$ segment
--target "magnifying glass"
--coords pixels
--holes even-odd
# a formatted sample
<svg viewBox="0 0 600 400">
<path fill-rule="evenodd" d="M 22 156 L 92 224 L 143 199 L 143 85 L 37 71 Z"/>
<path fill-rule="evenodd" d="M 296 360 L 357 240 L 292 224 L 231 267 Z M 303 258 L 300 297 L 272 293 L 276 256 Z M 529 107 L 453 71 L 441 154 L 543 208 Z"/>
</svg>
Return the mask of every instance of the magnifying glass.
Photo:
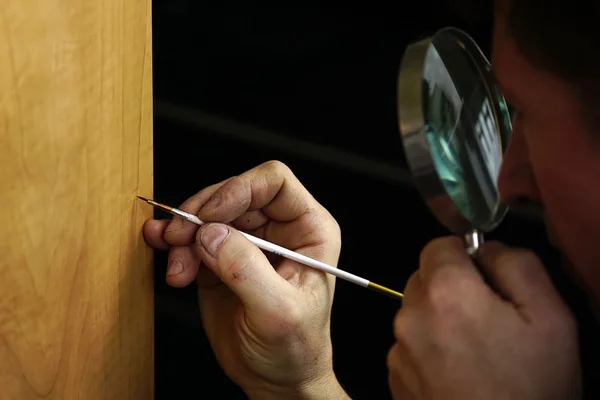
<svg viewBox="0 0 600 400">
<path fill-rule="evenodd" d="M 450 27 L 436 32 L 433 36 L 413 43 L 406 48 L 402 61 L 398 81 L 398 122 L 407 160 L 417 186 L 427 205 L 438 221 L 452 232 L 464 238 L 467 252 L 473 257 L 484 241 L 484 234 L 494 229 L 504 218 L 509 208 L 501 203 L 498 188 L 498 177 L 503 157 L 512 129 L 510 111 L 493 75 L 490 63 L 472 38 L 461 30 Z"/>
</svg>

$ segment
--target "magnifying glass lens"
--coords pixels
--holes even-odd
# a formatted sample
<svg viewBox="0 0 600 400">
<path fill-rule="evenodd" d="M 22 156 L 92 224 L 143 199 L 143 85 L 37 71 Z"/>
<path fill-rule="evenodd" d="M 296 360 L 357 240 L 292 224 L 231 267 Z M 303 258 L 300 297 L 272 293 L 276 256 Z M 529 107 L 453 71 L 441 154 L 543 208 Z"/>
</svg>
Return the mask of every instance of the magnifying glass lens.
<svg viewBox="0 0 600 400">
<path fill-rule="evenodd" d="M 461 234 L 469 230 L 488 231 L 494 228 L 505 215 L 506 207 L 501 203 L 498 188 L 498 179 L 504 151 L 512 130 L 511 115 L 495 80 L 489 63 L 473 40 L 465 32 L 452 28 L 445 28 L 429 39 L 418 42 L 407 49 L 399 82 L 399 120 L 407 158 L 422 193 L 438 219 L 456 233 Z M 430 169 L 427 165 L 427 159 L 432 164 Z M 418 78 L 420 85 L 414 85 Z"/>
</svg>

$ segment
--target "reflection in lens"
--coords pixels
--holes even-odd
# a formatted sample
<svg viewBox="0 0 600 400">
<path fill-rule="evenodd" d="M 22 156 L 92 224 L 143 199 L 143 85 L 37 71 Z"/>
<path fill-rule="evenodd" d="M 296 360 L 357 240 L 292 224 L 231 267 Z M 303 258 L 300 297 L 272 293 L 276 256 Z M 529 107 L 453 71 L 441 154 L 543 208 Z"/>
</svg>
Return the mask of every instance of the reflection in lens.
<svg viewBox="0 0 600 400">
<path fill-rule="evenodd" d="M 503 151 L 499 126 L 507 122 L 498 120 L 497 113 L 508 116 L 508 125 L 502 125 L 510 129 L 510 115 L 501 95 L 496 98 L 482 77 L 482 72 L 458 40 L 451 35 L 441 35 L 434 39 L 427 52 L 423 75 L 423 108 L 425 115 L 425 129 L 433 160 L 443 187 L 462 215 L 474 225 L 480 226 L 487 224 L 500 205 L 497 184 Z M 490 97 L 495 103 L 495 109 L 490 101 Z"/>
<path fill-rule="evenodd" d="M 454 28 L 444 28 L 430 38 L 419 40 L 408 47 L 405 52 L 398 81 L 399 126 L 405 154 L 418 188 L 437 219 L 454 233 L 462 235 L 477 232 L 488 232 L 494 229 L 504 217 L 508 208 L 499 201 L 498 178 L 504 151 L 512 130 L 512 116 L 496 82 L 489 63 L 477 45 L 467 33 Z"/>
<path fill-rule="evenodd" d="M 424 71 L 424 84 L 423 109 L 426 113 L 426 134 L 431 150 L 433 160 L 437 168 L 438 174 L 443 186 L 458 208 L 466 219 L 472 220 L 476 214 L 472 202 L 468 197 L 469 191 L 466 185 L 467 181 L 460 161 L 461 153 L 456 136 L 459 132 L 460 127 L 459 123 L 463 104 L 462 100 L 445 65 L 435 47 L 431 45 L 428 50 L 427 59 Z"/>
<path fill-rule="evenodd" d="M 468 196 L 468 191 L 465 186 L 466 181 L 460 162 L 460 151 L 457 147 L 454 138 L 457 132 L 459 117 L 462 104 L 457 108 L 445 94 L 441 87 L 433 83 L 434 86 L 428 89 L 429 97 L 424 99 L 429 103 L 424 105 L 428 113 L 427 118 L 429 122 L 426 126 L 426 135 L 431 149 L 433 160 L 437 167 L 439 177 L 446 191 L 454 201 L 456 206 L 462 212 L 464 217 L 470 220 L 475 217 Z"/>
</svg>

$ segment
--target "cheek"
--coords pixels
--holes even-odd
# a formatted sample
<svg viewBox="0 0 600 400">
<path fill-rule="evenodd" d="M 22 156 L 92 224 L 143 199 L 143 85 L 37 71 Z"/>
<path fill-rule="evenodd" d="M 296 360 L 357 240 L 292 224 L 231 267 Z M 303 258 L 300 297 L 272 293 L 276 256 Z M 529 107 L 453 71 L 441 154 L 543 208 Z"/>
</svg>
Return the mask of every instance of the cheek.
<svg viewBox="0 0 600 400">
<path fill-rule="evenodd" d="M 559 132 L 546 131 L 544 135 L 528 135 L 531 165 L 545 210 L 550 223 L 555 231 L 561 249 L 575 265 L 580 275 L 588 276 L 590 268 L 600 262 L 600 253 L 597 249 L 598 245 L 597 240 L 600 236 L 600 191 L 597 187 L 597 177 L 600 173 L 600 154 L 594 154 L 587 143 L 578 142 L 573 136 L 569 137 Z"/>
</svg>

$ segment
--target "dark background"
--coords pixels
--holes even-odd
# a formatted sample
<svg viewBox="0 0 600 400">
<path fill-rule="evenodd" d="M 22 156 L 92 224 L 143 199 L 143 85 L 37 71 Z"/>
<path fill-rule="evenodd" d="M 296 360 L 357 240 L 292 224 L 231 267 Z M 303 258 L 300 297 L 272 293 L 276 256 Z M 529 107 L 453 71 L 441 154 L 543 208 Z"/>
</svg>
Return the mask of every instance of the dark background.
<svg viewBox="0 0 600 400">
<path fill-rule="evenodd" d="M 161 202 L 176 205 L 206 186 L 275 158 L 287 164 L 322 204 L 336 217 L 343 231 L 343 246 L 339 267 L 401 291 L 410 273 L 418 266 L 419 251 L 430 240 L 447 232 L 433 219 L 415 190 L 407 172 L 397 125 L 395 104 L 397 71 L 406 44 L 449 24 L 467 29 L 488 52 L 490 25 L 472 26 L 435 2 L 410 3 L 405 12 L 401 6 L 371 9 L 363 4 L 341 8 L 248 7 L 245 3 L 230 2 L 228 9 L 208 6 L 191 0 L 154 0 L 155 197 Z M 164 281 L 166 254 L 156 254 L 156 399 L 244 398 L 243 393 L 227 379 L 216 362 L 201 328 L 194 284 L 184 289 L 169 288 Z M 332 330 L 335 370 L 342 385 L 354 399 L 390 399 L 387 382 L 386 355 L 392 343 L 392 321 L 399 302 L 338 279 L 333 311 Z M 556 257 L 546 243 L 540 221 L 512 214 L 493 236 L 508 243 L 530 246 L 551 262 Z M 562 275 L 557 275 L 559 285 L 568 285 Z"/>
</svg>

